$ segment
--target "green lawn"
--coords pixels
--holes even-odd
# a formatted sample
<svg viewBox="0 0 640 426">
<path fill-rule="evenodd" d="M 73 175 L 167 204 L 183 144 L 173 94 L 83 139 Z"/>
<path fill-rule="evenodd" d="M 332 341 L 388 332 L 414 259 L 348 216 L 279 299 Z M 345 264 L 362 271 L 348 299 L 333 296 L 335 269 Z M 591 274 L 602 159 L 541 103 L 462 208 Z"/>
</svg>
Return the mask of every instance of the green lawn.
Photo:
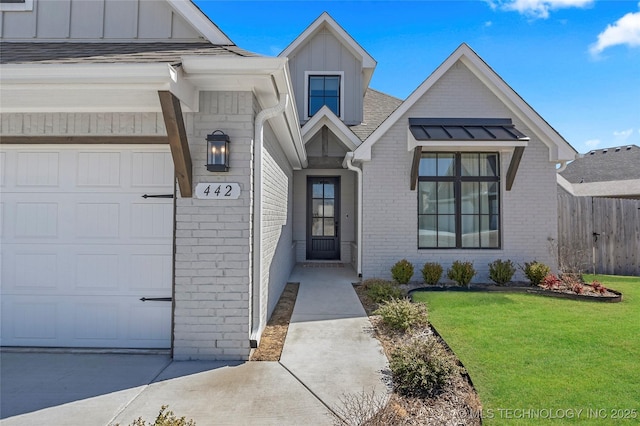
<svg viewBox="0 0 640 426">
<path fill-rule="evenodd" d="M 604 285 L 623 293 L 623 303 L 605 303 L 585 302 L 522 294 L 496 293 L 436 292 L 414 293 L 414 300 L 427 302 L 431 322 L 465 365 L 479 393 L 486 425 L 553 424 L 595 424 L 640 423 L 640 277 L 596 276 Z M 624 416 L 637 418 L 624 421 L 615 418 Z M 585 276 L 590 281 L 594 276 Z"/>
</svg>

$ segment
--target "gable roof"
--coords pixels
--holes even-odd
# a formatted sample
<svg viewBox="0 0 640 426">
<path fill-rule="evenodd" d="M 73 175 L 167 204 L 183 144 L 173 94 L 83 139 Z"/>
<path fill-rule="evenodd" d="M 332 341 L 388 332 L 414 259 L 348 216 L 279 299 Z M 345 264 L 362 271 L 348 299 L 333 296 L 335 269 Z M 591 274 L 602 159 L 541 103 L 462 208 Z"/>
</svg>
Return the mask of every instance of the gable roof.
<svg viewBox="0 0 640 426">
<path fill-rule="evenodd" d="M 319 111 L 315 113 L 313 117 L 303 125 L 301 131 L 304 143 L 307 143 L 325 126 L 330 129 L 349 151 L 353 151 L 361 142 L 358 138 L 335 114 L 325 104 Z"/>
<path fill-rule="evenodd" d="M 226 45 L 235 45 L 213 22 L 210 18 L 206 15 L 194 4 L 192 0 L 167 0 L 171 7 L 190 24 L 207 40 L 213 44 Z"/>
<path fill-rule="evenodd" d="M 460 61 L 488 88 L 521 120 L 549 147 L 549 161 L 569 161 L 575 159 L 576 150 L 536 112 L 491 68 L 467 45 L 463 43 L 391 114 L 354 152 L 354 161 L 369 161 L 371 157 L 371 148 L 414 104 L 420 100 L 439 79 L 453 66 Z"/>
<path fill-rule="evenodd" d="M 583 183 L 618 181 L 636 179 L 640 179 L 640 147 L 633 145 L 627 145 L 625 146 L 608 148 L 593 150 L 586 154 L 569 163 L 564 171 L 560 173 L 567 181 L 574 184 Z"/>
<path fill-rule="evenodd" d="M 277 56 L 282 57 L 291 57 L 314 36 L 323 29 L 325 28 L 335 36 L 340 42 L 344 46 L 356 57 L 359 58 L 362 64 L 364 77 L 363 84 L 366 89 L 370 82 L 372 75 L 377 63 L 335 20 L 326 12 L 324 12 L 312 23 L 284 50 Z"/>
</svg>

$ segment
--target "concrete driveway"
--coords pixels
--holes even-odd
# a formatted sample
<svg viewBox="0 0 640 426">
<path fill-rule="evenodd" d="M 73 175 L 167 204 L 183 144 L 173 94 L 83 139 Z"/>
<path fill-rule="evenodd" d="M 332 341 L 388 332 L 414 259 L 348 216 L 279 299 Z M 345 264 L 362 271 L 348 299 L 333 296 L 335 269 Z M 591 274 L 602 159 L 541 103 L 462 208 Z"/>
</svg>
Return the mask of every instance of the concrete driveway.
<svg viewBox="0 0 640 426">
<path fill-rule="evenodd" d="M 311 420 L 314 425 L 332 424 L 330 411 L 282 366 L 276 362 L 231 363 L 227 362 L 172 362 L 168 356 L 148 355 L 19 353 L 0 353 L 0 414 L 2 426 L 18 426 L 107 425 L 119 423 L 124 426 L 141 416 L 148 421 L 153 421 L 164 403 L 179 417 L 184 415 L 195 420 L 197 425 L 298 425 Z"/>
<path fill-rule="evenodd" d="M 295 267 L 290 280 L 301 284 L 280 362 L 220 362 L 174 361 L 164 355 L 139 355 L 7 352 L 0 352 L 0 426 L 15 426 L 109 425 L 119 423 L 124 426 L 141 416 L 148 421 L 154 420 L 162 405 L 167 405 L 178 416 L 194 420 L 198 426 L 215 425 L 306 425 L 320 426 L 333 424 L 332 411 L 341 411 L 343 398 L 365 392 L 385 396 L 389 389 L 383 377 L 388 365 L 380 344 L 370 333 L 371 325 L 352 286 L 357 277 L 349 268 L 325 269 Z"/>
</svg>

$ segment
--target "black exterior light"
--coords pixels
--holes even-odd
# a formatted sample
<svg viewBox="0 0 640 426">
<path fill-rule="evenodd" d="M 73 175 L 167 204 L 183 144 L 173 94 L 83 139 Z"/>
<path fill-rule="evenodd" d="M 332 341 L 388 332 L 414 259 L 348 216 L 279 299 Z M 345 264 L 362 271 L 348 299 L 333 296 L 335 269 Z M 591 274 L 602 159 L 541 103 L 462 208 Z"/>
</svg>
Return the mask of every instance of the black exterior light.
<svg viewBox="0 0 640 426">
<path fill-rule="evenodd" d="M 211 172 L 227 172 L 229 169 L 229 145 L 230 143 L 229 136 L 220 130 L 217 130 L 207 136 L 207 170 Z"/>
</svg>

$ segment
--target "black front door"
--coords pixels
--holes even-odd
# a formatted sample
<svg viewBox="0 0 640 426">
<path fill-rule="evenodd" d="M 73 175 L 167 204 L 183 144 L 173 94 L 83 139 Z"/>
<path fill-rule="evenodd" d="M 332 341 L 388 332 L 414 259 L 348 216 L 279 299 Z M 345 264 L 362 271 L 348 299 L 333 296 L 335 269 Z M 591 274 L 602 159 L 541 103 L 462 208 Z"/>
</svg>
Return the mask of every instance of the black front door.
<svg viewBox="0 0 640 426">
<path fill-rule="evenodd" d="M 308 177 L 307 188 L 307 259 L 314 260 L 318 259 L 333 260 L 340 260 L 339 219 L 340 177 Z"/>
</svg>

